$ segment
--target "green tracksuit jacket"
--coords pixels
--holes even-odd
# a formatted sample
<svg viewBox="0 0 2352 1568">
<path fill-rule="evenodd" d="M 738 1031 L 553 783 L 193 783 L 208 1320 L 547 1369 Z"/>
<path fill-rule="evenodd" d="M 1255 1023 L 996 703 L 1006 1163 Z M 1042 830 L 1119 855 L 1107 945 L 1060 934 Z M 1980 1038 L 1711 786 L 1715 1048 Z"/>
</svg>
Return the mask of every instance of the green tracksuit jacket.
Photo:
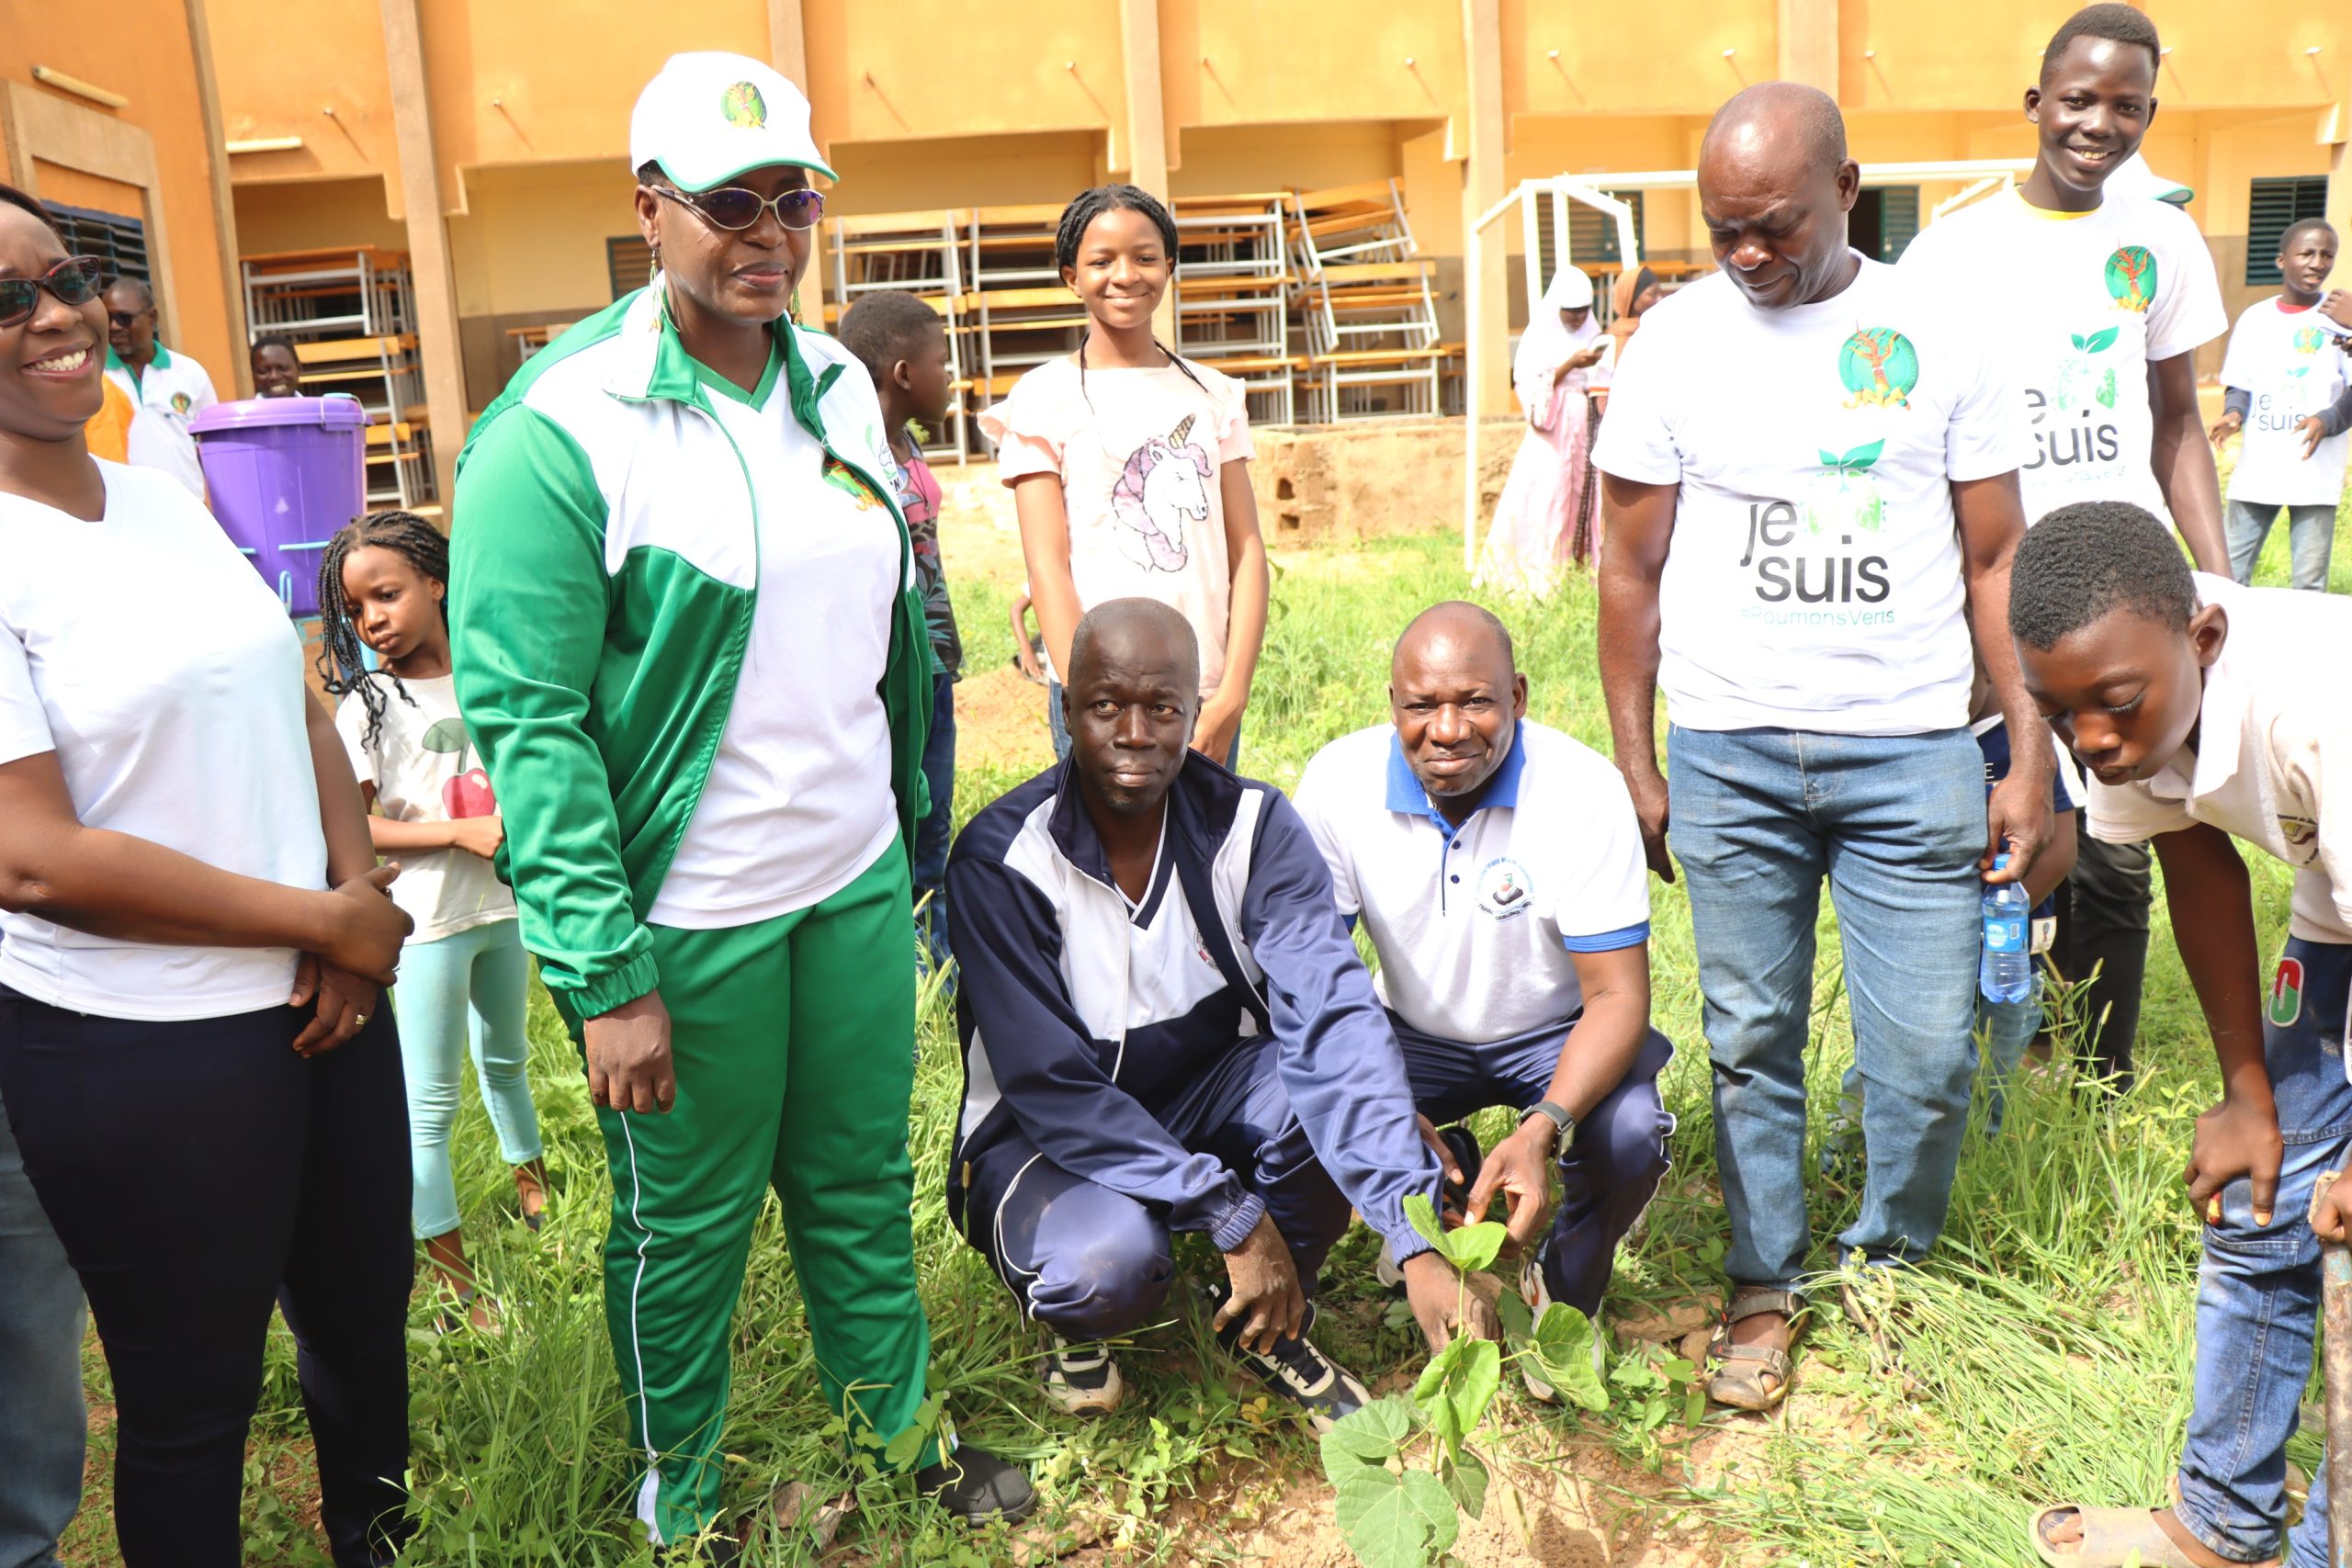
<svg viewBox="0 0 2352 1568">
<path fill-rule="evenodd" d="M 656 989 L 661 980 L 645 919 L 698 801 L 735 695 L 758 592 L 757 504 L 741 456 L 715 414 L 655 291 L 640 289 L 570 330 L 529 361 L 477 423 L 460 457 L 449 598 L 457 695 L 501 806 L 507 838 L 496 865 L 516 892 L 526 945 L 540 959 L 542 979 L 574 1025 Z M 864 367 L 830 338 L 779 321 L 791 415 L 890 508 L 905 547 L 881 696 L 887 712 L 902 837 L 910 843 L 927 806 L 921 762 L 931 718 L 928 635 L 904 517 L 883 475 L 887 444 L 877 400 Z"/>
</svg>

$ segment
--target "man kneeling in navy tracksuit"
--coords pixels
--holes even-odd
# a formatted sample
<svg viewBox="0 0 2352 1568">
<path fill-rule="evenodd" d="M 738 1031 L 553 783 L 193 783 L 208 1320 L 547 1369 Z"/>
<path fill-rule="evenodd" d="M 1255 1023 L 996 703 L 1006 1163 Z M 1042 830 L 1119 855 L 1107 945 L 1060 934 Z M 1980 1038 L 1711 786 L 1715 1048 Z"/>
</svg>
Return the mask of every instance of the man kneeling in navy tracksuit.
<svg viewBox="0 0 2352 1568">
<path fill-rule="evenodd" d="M 1649 1022 L 1647 872 L 1635 815 L 1623 777 L 1609 761 L 1561 732 L 1526 719 L 1527 688 L 1505 626 L 1484 608 L 1460 601 L 1433 606 L 1412 622 L 1395 649 L 1390 689 L 1393 722 L 1335 739 L 1310 761 L 1296 793 L 1297 807 L 1327 858 L 1341 914 L 1363 919 L 1380 960 L 1379 993 L 1390 1010 L 1419 1110 L 1441 1122 L 1501 1104 L 1521 1113 L 1519 1128 L 1483 1158 L 1464 1128 L 1448 1129 L 1449 1177 L 1472 1178 L 1466 1201 L 1476 1217 L 1498 1191 L 1507 1197 L 1510 1235 L 1522 1250 L 1521 1292 L 1538 1314 L 1555 1297 L 1596 1318 L 1618 1243 L 1634 1223 L 1668 1168 L 1667 1139 L 1673 1127 L 1655 1084 L 1673 1048 Z M 1548 1235 L 1537 1248 L 1555 1159 L 1564 1191 Z M 1547 1400 L 1553 1392 L 1530 1375 L 1530 1390 Z"/>
<path fill-rule="evenodd" d="M 947 872 L 962 976 L 957 1011 L 967 1077 L 948 1190 L 951 1217 L 1055 1341 L 1043 1371 L 1048 1395 L 1074 1414 L 1114 1409 L 1125 1383 L 1101 1340 L 1151 1322 L 1172 1284 L 1170 1231 L 1204 1231 L 1225 1257 L 1216 1324 L 1220 1340 L 1322 1431 L 1371 1396 L 1306 1340 L 1318 1268 L 1357 1209 L 1399 1258 L 1411 1306 L 1434 1348 L 1458 1329 L 1492 1336 L 1492 1314 L 1474 1296 L 1461 1324 L 1459 1276 L 1406 1222 L 1403 1199 L 1441 1193 L 1439 1163 L 1419 1134 L 1401 1055 L 1333 901 L 1323 859 L 1292 807 L 1270 785 L 1238 779 L 1188 746 L 1197 709 L 1198 646 L 1183 616 L 1154 601 L 1124 598 L 1097 606 L 1076 629 L 1065 696 L 1071 757 L 985 808 L 957 837 Z"/>
</svg>

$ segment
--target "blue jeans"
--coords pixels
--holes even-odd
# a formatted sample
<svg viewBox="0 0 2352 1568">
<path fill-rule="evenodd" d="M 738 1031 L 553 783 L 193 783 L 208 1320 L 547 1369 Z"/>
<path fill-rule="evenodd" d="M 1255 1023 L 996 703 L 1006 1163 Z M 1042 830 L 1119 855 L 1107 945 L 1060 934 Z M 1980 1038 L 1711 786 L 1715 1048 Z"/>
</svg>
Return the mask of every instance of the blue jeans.
<svg viewBox="0 0 2352 1568">
<path fill-rule="evenodd" d="M 1547 1288 L 1552 1297 L 1590 1315 L 1598 1311 L 1612 1271 L 1617 1246 L 1641 1216 L 1670 1166 L 1667 1144 L 1676 1121 L 1663 1107 L 1656 1081 L 1674 1055 L 1671 1042 L 1653 1027 L 1625 1076 L 1577 1124 L 1573 1137 L 1557 1152 L 1562 1197 L 1542 1255 Z M 1489 1043 L 1464 1043 L 1420 1032 L 1392 1013 L 1388 1015 L 1403 1054 L 1417 1110 L 1436 1123 L 1456 1121 L 1496 1104 L 1521 1111 L 1544 1098 L 1560 1059 L 1563 1042 L 1574 1020 Z"/>
<path fill-rule="evenodd" d="M 54 1546 L 77 1512 L 84 1468 L 85 1422 L 80 1357 L 84 1306 L 79 1281 L 28 1179 L 14 1134 L 0 1107 L 0 1568 L 55 1568 Z"/>
<path fill-rule="evenodd" d="M 1714 1079 L 1717 1154 L 1732 1238 L 1724 1268 L 1734 1284 L 1796 1289 L 1811 1243 L 1804 1190 L 1805 1077 L 1820 884 L 1826 875 L 1839 921 L 1858 1070 L 1867 1091 L 1862 1122 L 1868 1168 L 1860 1213 L 1838 1245 L 1873 1263 L 1919 1260 L 1942 1230 L 1977 1058 L 1971 1030 L 1981 902 L 1977 863 L 1987 840 L 1982 754 L 1964 728 L 1905 737 L 1861 738 L 1775 729 L 1708 732 L 1670 728 L 1668 744 L 1670 841 L 1688 886 Z"/>
<path fill-rule="evenodd" d="M 1049 728 L 1057 762 L 1067 761 L 1073 744 L 1066 724 L 1063 705 L 1063 687 L 1058 682 L 1048 682 L 1048 707 Z M 1237 726 L 1233 740 L 1223 765 L 1229 771 L 1238 773 L 1241 744 L 1241 727 Z"/>
<path fill-rule="evenodd" d="M 932 727 L 922 761 L 932 808 L 916 829 L 911 876 L 913 896 L 920 905 L 927 895 L 930 901 L 918 921 L 933 967 L 942 966 L 952 957 L 947 896 L 944 874 L 952 836 L 956 741 L 953 677 L 944 673 L 935 677 Z"/>
<path fill-rule="evenodd" d="M 1985 1133 L 1988 1137 L 1998 1134 L 2005 1119 L 2006 1087 L 2041 1027 L 2043 1014 L 2041 974 L 2037 970 L 2034 993 L 2025 1000 L 2010 1003 L 1994 1002 L 1979 993 L 1975 996 L 1973 1032 L 1982 1043 L 1982 1059 L 1990 1070 Z M 1865 1096 L 1859 1065 L 1849 1068 L 1841 1083 L 1844 1114 L 1859 1119 Z"/>
<path fill-rule="evenodd" d="M 2335 506 L 2323 503 L 2284 506 L 2289 517 L 2292 588 L 2322 592 L 2327 590 L 2335 518 Z M 2233 577 L 2242 584 L 2250 583 L 2262 547 L 2281 507 L 2233 500 L 2228 503 L 2225 525 Z"/>
<path fill-rule="evenodd" d="M 2249 1183 L 2242 1179 L 2222 1190 L 2222 1223 L 2206 1227 L 2198 1300 L 2194 1398 L 2179 1469 L 2180 1518 L 2199 1540 L 2226 1559 L 2255 1562 L 2278 1553 L 2285 1513 L 2285 1442 L 2297 1428 L 2301 1399 L 2312 1373 L 2321 1287 L 2319 1244 L 2307 1221 L 2316 1175 L 2343 1166 L 2352 1139 L 2352 1084 L 2347 1084 L 2344 1054 L 2348 993 L 2352 993 L 2352 946 L 2289 940 L 2281 964 L 2303 971 L 2294 1014 L 2284 1026 L 2278 987 L 2265 1020 L 2265 1055 L 2285 1149 L 2272 1224 L 2265 1228 L 2253 1223 Z M 2324 1568 L 2327 1562 L 2325 1471 L 2315 1472 L 2302 1518 L 2289 1545 L 2293 1568 Z"/>
<path fill-rule="evenodd" d="M 469 1037 L 481 1097 L 507 1163 L 518 1166 L 541 1157 L 542 1145 L 526 1070 L 529 1050 L 526 1025 L 529 968 L 516 920 L 510 918 L 404 948 L 398 984 L 393 991 L 409 1107 L 413 1186 L 412 1223 L 416 1235 L 428 1240 L 460 1229 L 449 1144 L 460 1098 L 460 1076 Z"/>
</svg>

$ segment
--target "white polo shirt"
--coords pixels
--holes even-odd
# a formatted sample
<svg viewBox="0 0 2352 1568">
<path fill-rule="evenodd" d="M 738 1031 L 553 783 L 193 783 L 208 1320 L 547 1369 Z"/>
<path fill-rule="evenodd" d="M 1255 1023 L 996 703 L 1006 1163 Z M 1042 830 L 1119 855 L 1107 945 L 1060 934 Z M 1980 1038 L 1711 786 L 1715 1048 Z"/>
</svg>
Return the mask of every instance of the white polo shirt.
<svg viewBox="0 0 2352 1568">
<path fill-rule="evenodd" d="M 2222 604 L 2229 629 L 2221 655 L 2206 671 L 2196 754 L 2184 751 L 2154 778 L 2121 785 L 2090 783 L 2087 816 L 2090 834 L 2103 841 L 2131 843 L 2207 822 L 2296 868 L 2290 933 L 2308 941 L 2352 944 L 2352 712 L 2335 681 L 2352 660 L 2352 603 L 2339 596 L 2240 586 L 2227 579 L 2199 573 L 2195 580 L 2201 604 Z"/>
<path fill-rule="evenodd" d="M 126 365 L 109 351 L 106 373 L 130 399 L 137 410 L 127 440 L 127 457 L 131 465 L 167 472 L 200 501 L 207 495 L 195 439 L 187 428 L 193 415 L 219 400 L 206 370 L 188 355 L 173 353 L 158 342 L 153 361 L 135 381 Z"/>
<path fill-rule="evenodd" d="M 1381 960 L 1375 987 L 1385 1004 L 1415 1030 L 1467 1043 L 1488 1043 L 1540 1029 L 1564 1026 L 1584 1005 L 1572 954 L 1623 949 L 1646 941 L 1649 924 L 1646 863 L 1630 795 L 1614 764 L 1575 739 L 1542 724 L 1523 720 L 1479 807 L 1457 829 L 1439 813 L 1411 769 L 1392 724 L 1367 728 L 1329 743 L 1309 762 L 1294 798 L 1329 863 L 1341 913 L 1363 919 Z"/>
</svg>

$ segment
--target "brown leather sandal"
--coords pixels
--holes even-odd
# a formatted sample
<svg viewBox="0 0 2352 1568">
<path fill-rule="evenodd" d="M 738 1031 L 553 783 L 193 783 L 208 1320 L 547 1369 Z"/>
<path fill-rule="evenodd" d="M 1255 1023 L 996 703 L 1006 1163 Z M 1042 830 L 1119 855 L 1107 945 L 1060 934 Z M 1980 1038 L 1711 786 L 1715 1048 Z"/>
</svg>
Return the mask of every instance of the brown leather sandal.
<svg viewBox="0 0 2352 1568">
<path fill-rule="evenodd" d="M 1795 1292 L 1769 1287 L 1755 1286 L 1737 1289 L 1727 1304 L 1708 1350 L 1710 1371 L 1706 1394 L 1713 1402 L 1744 1410 L 1758 1411 L 1772 1409 L 1784 1400 L 1792 1378 L 1793 1363 L 1788 1352 L 1770 1346 L 1735 1343 L 1729 1337 L 1730 1326 L 1745 1318 L 1768 1313 L 1786 1314 L 1790 1319 L 1792 1349 L 1807 1306 L 1804 1298 Z"/>
</svg>

